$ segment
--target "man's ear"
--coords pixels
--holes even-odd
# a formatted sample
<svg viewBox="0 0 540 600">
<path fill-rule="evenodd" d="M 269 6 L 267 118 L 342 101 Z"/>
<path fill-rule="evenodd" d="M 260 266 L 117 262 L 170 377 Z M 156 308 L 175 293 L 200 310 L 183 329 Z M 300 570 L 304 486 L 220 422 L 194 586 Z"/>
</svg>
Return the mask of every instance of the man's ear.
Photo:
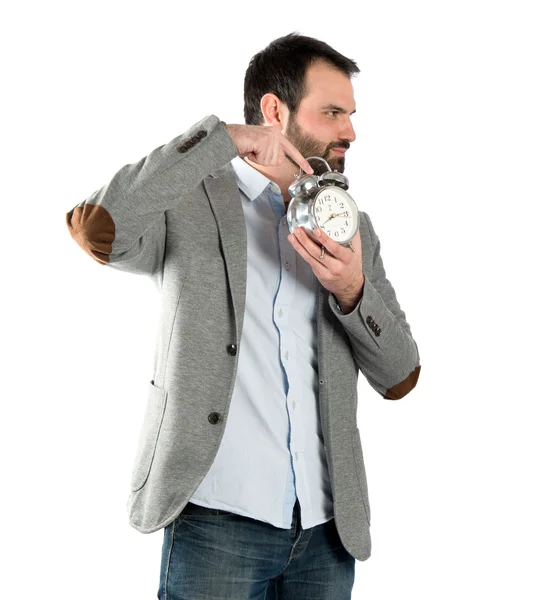
<svg viewBox="0 0 540 600">
<path fill-rule="evenodd" d="M 288 108 L 275 94 L 267 93 L 261 99 L 260 104 L 260 108 L 264 118 L 264 125 L 271 126 L 278 126 L 283 132 L 286 128 L 289 116 L 289 112 Z"/>
</svg>

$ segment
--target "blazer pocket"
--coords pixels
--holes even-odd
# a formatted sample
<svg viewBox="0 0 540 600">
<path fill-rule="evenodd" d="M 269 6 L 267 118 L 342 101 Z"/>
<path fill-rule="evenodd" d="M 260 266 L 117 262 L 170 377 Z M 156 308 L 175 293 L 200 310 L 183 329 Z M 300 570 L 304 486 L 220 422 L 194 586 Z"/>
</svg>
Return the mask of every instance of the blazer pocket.
<svg viewBox="0 0 540 600">
<path fill-rule="evenodd" d="M 153 379 L 149 385 L 147 406 L 140 434 L 138 446 L 133 468 L 131 483 L 131 488 L 133 492 L 137 491 L 143 487 L 149 475 L 153 460 L 166 406 L 167 396 L 167 391 L 154 385 Z"/>
<path fill-rule="evenodd" d="M 371 515 L 370 512 L 370 506 L 368 494 L 367 481 L 360 438 L 359 430 L 356 428 L 352 435 L 353 452 L 356 465 L 357 474 L 361 490 L 364 509 L 369 526 L 370 524 Z"/>
</svg>

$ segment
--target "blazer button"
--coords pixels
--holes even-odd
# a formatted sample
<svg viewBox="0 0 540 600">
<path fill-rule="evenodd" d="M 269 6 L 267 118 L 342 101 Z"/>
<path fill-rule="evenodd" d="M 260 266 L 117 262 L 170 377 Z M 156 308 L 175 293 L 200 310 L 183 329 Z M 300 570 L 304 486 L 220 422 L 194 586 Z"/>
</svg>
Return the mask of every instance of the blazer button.
<svg viewBox="0 0 540 600">
<path fill-rule="evenodd" d="M 373 320 L 371 316 L 368 316 L 366 320 L 367 324 L 370 325 L 373 323 Z"/>
<path fill-rule="evenodd" d="M 227 346 L 227 353 L 231 356 L 235 356 L 237 353 L 237 347 L 235 344 L 231 344 Z"/>
<path fill-rule="evenodd" d="M 203 130 L 200 130 L 196 135 L 197 138 L 201 139 L 207 136 L 207 132 Z"/>
<path fill-rule="evenodd" d="M 220 414 L 216 412 L 211 412 L 208 417 L 208 421 L 212 424 L 217 424 L 221 419 L 221 418 Z"/>
<path fill-rule="evenodd" d="M 184 145 L 179 147 L 178 146 L 177 150 L 179 153 L 183 153 L 187 152 L 188 148 Z"/>
</svg>

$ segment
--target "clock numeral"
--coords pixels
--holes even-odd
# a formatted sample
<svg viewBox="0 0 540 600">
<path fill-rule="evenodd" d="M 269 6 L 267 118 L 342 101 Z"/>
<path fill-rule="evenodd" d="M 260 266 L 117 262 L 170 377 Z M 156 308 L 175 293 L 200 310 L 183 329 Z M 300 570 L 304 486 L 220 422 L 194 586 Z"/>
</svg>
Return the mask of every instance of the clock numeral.
<svg viewBox="0 0 540 600">
<path fill-rule="evenodd" d="M 316 212 L 320 213 L 321 211 L 322 213 L 322 207 L 317 207 L 316 210 Z"/>
<path fill-rule="evenodd" d="M 342 235 L 343 234 L 347 233 L 346 232 L 346 231 L 343 227 L 341 230 Z"/>
<path fill-rule="evenodd" d="M 342 210 L 344 207 L 344 203 L 342 202 L 341 201 L 339 205 Z"/>
<path fill-rule="evenodd" d="M 348 224 L 348 220 L 345 221 L 345 226 L 348 226 L 349 222 Z"/>
</svg>

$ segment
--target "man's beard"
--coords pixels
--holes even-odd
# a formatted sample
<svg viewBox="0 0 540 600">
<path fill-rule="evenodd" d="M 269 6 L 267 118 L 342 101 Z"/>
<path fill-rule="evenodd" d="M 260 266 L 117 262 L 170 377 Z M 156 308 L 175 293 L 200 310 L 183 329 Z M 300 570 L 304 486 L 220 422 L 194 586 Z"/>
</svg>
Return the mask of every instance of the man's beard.
<svg viewBox="0 0 540 600">
<path fill-rule="evenodd" d="M 343 140 L 331 143 L 326 145 L 308 134 L 299 126 L 293 114 L 291 114 L 285 133 L 287 138 L 298 150 L 304 158 L 315 156 L 325 159 L 333 170 L 343 173 L 345 166 L 345 157 L 336 155 L 330 152 L 332 148 L 343 148 L 348 149 L 350 146 L 350 142 Z M 328 170 L 324 163 L 318 160 L 309 161 L 316 175 L 320 175 Z M 296 163 L 286 154 L 287 159 L 297 167 Z"/>
</svg>

